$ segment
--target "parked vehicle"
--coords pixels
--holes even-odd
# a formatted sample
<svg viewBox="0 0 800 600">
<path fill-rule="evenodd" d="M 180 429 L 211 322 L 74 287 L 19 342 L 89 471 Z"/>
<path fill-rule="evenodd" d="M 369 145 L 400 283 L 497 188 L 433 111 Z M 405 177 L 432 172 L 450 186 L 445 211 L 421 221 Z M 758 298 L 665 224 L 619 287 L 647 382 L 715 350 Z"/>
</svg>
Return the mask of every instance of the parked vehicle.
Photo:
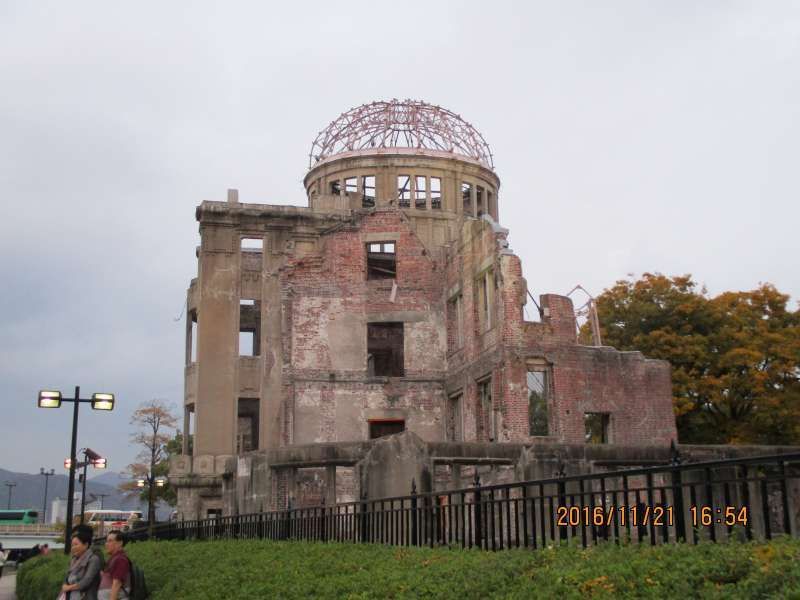
<svg viewBox="0 0 800 600">
<path fill-rule="evenodd" d="M 103 535 L 109 531 L 116 529 L 124 531 L 132 528 L 135 522 L 142 519 L 142 513 L 139 511 L 129 511 L 105 509 L 103 510 L 89 510 L 85 511 L 84 522 L 94 528 L 99 535 Z M 73 526 L 79 524 L 81 515 L 77 515 L 73 522 Z"/>
<path fill-rule="evenodd" d="M 0 525 L 11 525 L 34 524 L 39 522 L 38 511 L 34 509 L 18 509 L 14 510 L 0 510 Z"/>
</svg>

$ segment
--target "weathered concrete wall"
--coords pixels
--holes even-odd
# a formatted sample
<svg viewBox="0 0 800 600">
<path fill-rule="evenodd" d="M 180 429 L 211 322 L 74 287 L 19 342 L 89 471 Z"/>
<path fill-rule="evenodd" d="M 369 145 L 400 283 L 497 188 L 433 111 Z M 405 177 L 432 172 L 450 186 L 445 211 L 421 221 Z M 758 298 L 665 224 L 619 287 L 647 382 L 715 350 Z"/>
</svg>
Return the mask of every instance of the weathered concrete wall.
<svg viewBox="0 0 800 600">
<path fill-rule="evenodd" d="M 324 499 L 326 504 L 357 501 L 365 491 L 367 499 L 409 495 L 413 479 L 418 492 L 450 490 L 473 486 L 476 471 L 483 485 L 552 478 L 561 473 L 569 476 L 648 466 L 668 465 L 672 457 L 670 446 L 659 445 L 599 445 L 540 442 L 528 444 L 425 442 L 410 431 L 367 442 L 355 443 L 315 444 L 255 452 L 227 460 L 215 477 L 185 473 L 179 480 L 179 514 L 184 518 L 204 517 L 206 509 L 222 506 L 225 515 L 285 509 L 290 500 L 293 507 L 316 506 Z M 798 447 L 742 446 L 709 446 L 677 445 L 683 463 L 797 452 Z M 214 497 L 222 499 L 214 505 Z"/>
<path fill-rule="evenodd" d="M 577 345 L 573 307 L 568 297 L 542 295 L 542 323 L 526 323 L 522 314 L 528 291 L 519 259 L 508 247 L 508 231 L 497 224 L 499 178 L 484 167 L 456 157 L 401 152 L 338 158 L 316 166 L 305 180 L 311 208 L 239 203 L 235 193 L 225 202 L 203 202 L 196 212 L 201 234 L 197 276 L 188 289 L 185 404 L 195 413 L 193 474 L 221 476 L 216 465 L 236 452 L 239 398 L 246 398 L 251 411 L 258 407 L 258 449 L 262 454 L 295 445 L 366 441 L 371 435 L 370 423 L 401 420 L 422 442 L 435 443 L 457 434 L 461 440 L 517 444 L 538 441 L 584 442 L 584 412 L 598 412 L 610 415 L 609 441 L 616 444 L 666 443 L 675 438 L 668 365 L 635 354 Z M 363 472 L 348 475 L 356 484 L 340 484 L 330 464 L 314 465 L 299 478 L 291 469 L 255 458 L 256 453 L 246 455 L 261 475 L 224 483 L 226 507 L 240 511 L 256 509 L 259 502 L 279 507 L 291 497 L 300 502 L 350 495 L 361 484 Z M 403 343 L 402 377 L 370 376 L 367 352 L 367 330 L 375 324 L 402 323 Z M 531 438 L 527 373 L 532 365 L 549 371 L 548 436 Z M 403 174 L 442 179 L 441 206 L 434 204 L 429 193 L 423 203 L 399 206 L 395 178 Z M 395 279 L 367 279 L 367 243 L 395 242 L 397 269 Z M 374 173 L 376 206 L 362 209 L 362 187 L 331 196 L 330 182 Z M 239 327 L 256 331 L 257 356 L 238 356 Z M 460 481 L 474 473 L 471 466 L 440 464 L 439 478 Z M 491 477 L 508 477 L 510 462 L 504 460 L 474 466 Z M 492 192 L 491 202 L 484 196 L 485 215 L 477 219 L 476 185 Z M 197 316 L 197 360 L 191 363 L 191 319 Z M 242 238 L 262 240 L 261 250 L 242 250 Z M 209 496 L 189 510 L 204 511 L 215 502 Z M 465 205 L 460 183 L 473 185 Z M 240 308 L 240 298 L 255 301 L 253 308 Z M 457 411 L 448 397 L 461 396 Z M 433 464 L 425 471 L 433 481 Z M 230 470 L 246 470 L 237 462 Z M 353 469 L 354 462 L 335 467 Z"/>
<path fill-rule="evenodd" d="M 462 346 L 454 345 L 456 316 L 449 310 L 446 328 L 449 336 L 447 395 L 462 394 L 463 439 L 490 440 L 490 418 L 494 423 L 494 438 L 501 442 L 534 441 L 529 432 L 529 403 L 526 375 L 531 365 L 548 370 L 550 377 L 548 412 L 550 437 L 566 442 L 582 443 L 585 436 L 584 413 L 604 413 L 609 415 L 609 442 L 617 444 L 668 443 L 677 437 L 672 408 L 670 370 L 667 362 L 645 359 L 639 352 L 620 352 L 608 347 L 590 347 L 577 344 L 574 310 L 570 298 L 549 294 L 541 296 L 542 322 L 525 323 L 522 308 L 526 298 L 526 286 L 519 259 L 504 246 L 506 231 L 485 220 L 465 222 L 460 248 L 455 248 L 447 267 L 448 297 L 461 296 L 468 326 L 464 329 Z M 483 311 L 481 272 L 485 273 L 491 268 L 497 283 L 492 311 L 493 324 L 490 330 L 483 330 L 479 313 Z M 492 406 L 481 406 L 478 395 L 478 381 L 491 377 Z"/>
<path fill-rule="evenodd" d="M 428 445 L 412 432 L 407 431 L 401 434 L 393 435 L 373 441 L 372 447 L 358 466 L 361 478 L 361 489 L 366 492 L 368 498 L 378 498 L 409 495 L 413 481 L 419 493 L 431 491 L 433 484 L 433 472 Z"/>
</svg>

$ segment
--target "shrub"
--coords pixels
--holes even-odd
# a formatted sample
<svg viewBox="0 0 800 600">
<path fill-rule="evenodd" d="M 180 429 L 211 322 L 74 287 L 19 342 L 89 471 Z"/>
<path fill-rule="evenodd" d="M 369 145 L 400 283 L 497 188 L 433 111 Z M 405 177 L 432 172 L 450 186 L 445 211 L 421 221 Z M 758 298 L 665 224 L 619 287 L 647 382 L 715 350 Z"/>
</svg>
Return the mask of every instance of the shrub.
<svg viewBox="0 0 800 600">
<path fill-rule="evenodd" d="M 655 598 L 674 597 L 703 598 L 800 597 L 800 540 L 783 538 L 767 543 L 743 543 L 651 546 L 617 546 L 612 544 L 587 549 L 563 547 L 540 550 L 513 550 L 493 553 L 475 550 L 411 548 L 365 545 L 254 541 L 176 542 L 147 542 L 128 545 L 129 554 L 144 570 L 155 600 L 243 598 L 516 598 L 556 597 L 563 598 Z M 18 600 L 38 600 L 55 597 L 67 567 L 66 558 L 62 556 L 32 559 L 23 565 L 18 576 Z"/>
</svg>

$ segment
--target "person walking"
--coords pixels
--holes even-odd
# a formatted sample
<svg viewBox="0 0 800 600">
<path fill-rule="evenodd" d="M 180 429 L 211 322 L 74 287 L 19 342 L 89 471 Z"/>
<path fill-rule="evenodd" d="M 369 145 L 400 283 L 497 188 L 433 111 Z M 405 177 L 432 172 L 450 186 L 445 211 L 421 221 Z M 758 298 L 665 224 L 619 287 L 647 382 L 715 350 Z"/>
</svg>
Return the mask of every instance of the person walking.
<svg viewBox="0 0 800 600">
<path fill-rule="evenodd" d="M 97 592 L 100 581 L 100 573 L 102 566 L 101 558 L 91 550 L 93 534 L 91 527 L 85 526 L 78 526 L 74 532 L 71 541 L 71 557 L 69 569 L 58 600 L 97 600 Z"/>
<path fill-rule="evenodd" d="M 126 539 L 120 530 L 113 530 L 107 533 L 105 546 L 109 556 L 106 567 L 102 572 L 98 598 L 102 600 L 121 600 L 128 599 L 131 588 L 131 563 L 124 550 Z"/>
<path fill-rule="evenodd" d="M 0 578 L 2 578 L 3 567 L 4 567 L 7 555 L 3 549 L 2 543 L 0 543 Z"/>
</svg>

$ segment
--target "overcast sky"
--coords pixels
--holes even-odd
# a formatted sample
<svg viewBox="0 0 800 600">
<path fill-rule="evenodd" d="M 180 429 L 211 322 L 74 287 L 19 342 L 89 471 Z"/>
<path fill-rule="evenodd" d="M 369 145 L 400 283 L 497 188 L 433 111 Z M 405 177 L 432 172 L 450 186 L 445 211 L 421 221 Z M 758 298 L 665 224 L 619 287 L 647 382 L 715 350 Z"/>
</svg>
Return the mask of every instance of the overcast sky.
<svg viewBox="0 0 800 600">
<path fill-rule="evenodd" d="M 224 200 L 227 188 L 239 188 L 241 202 L 307 205 L 302 183 L 315 134 L 346 109 L 378 99 L 413 98 L 448 107 L 479 128 L 493 150 L 500 179 L 500 223 L 511 228 L 511 246 L 521 257 L 531 293 L 566 293 L 578 282 L 595 294 L 632 272 L 691 273 L 714 294 L 727 290 L 748 290 L 769 281 L 798 301 L 800 108 L 800 4 L 789 2 L 407 2 L 399 3 L 14 2 L 0 0 L 0 409 L 0 468 L 30 472 L 60 466 L 69 449 L 70 410 L 37 410 L 34 399 L 39 388 L 116 392 L 119 404 L 112 414 L 81 410 L 79 443 L 108 456 L 111 468 L 120 471 L 136 454 L 128 444 L 130 414 L 139 403 L 155 396 L 181 406 L 183 387 L 185 289 L 196 271 L 197 226 L 193 210 L 203 199 Z"/>
</svg>

